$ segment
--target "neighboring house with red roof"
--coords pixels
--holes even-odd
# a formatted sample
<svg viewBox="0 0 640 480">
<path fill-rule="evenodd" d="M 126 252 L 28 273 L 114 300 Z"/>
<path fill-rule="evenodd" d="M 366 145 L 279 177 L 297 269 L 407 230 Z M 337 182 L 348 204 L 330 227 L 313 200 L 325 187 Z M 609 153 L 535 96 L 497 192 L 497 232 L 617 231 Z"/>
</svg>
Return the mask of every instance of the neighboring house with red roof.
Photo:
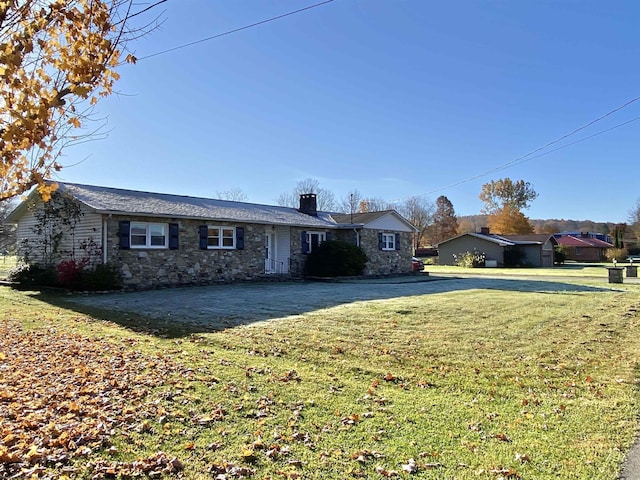
<svg viewBox="0 0 640 480">
<path fill-rule="evenodd" d="M 599 238 L 602 235 L 585 232 L 577 234 L 559 234 L 555 235 L 557 241 L 559 245 L 563 246 L 566 256 L 566 260 L 570 260 L 582 262 L 599 262 L 607 260 L 606 255 L 607 250 L 615 246 L 611 243 Z"/>
<path fill-rule="evenodd" d="M 547 234 L 515 235 L 502 235 L 490 233 L 489 228 L 482 228 L 480 233 L 466 233 L 446 240 L 438 244 L 438 264 L 443 265 L 455 265 L 455 256 L 467 252 L 476 251 L 485 255 L 485 265 L 501 266 L 508 265 L 513 259 L 518 258 L 517 264 L 522 266 L 543 267 L 554 267 L 554 247 L 557 243 L 553 235 Z"/>
</svg>

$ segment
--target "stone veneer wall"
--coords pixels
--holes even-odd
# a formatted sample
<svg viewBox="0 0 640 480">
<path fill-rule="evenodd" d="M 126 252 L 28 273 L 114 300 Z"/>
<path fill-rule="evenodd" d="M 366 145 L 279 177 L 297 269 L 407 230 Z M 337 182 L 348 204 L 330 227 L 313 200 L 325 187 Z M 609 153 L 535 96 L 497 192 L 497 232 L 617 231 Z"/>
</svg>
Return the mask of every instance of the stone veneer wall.
<svg viewBox="0 0 640 480">
<path fill-rule="evenodd" d="M 185 285 L 197 285 L 255 279 L 264 273 L 264 225 L 245 224 L 226 222 L 209 222 L 179 219 L 157 219 L 141 217 L 124 217 L 114 216 L 107 219 L 107 261 L 117 266 L 122 274 L 124 287 L 128 289 L 147 289 L 161 287 Z M 120 220 L 179 224 L 179 246 L 178 250 L 162 249 L 119 249 L 119 224 Z M 199 226 L 208 223 L 212 225 L 244 227 L 244 250 L 218 249 L 203 250 L 199 249 Z"/>
<path fill-rule="evenodd" d="M 413 254 L 412 249 L 412 233 L 400 232 L 400 243 L 401 249 L 397 251 L 384 251 L 378 250 L 378 233 L 392 233 L 388 231 L 379 230 L 360 229 L 360 244 L 369 259 L 364 272 L 365 275 L 382 275 L 412 272 L 411 258 Z M 320 229 L 292 227 L 291 232 L 290 272 L 294 275 L 303 275 L 307 255 L 301 253 L 301 235 L 303 231 L 324 231 Z M 345 230 L 328 230 L 332 238 L 355 244 L 355 232 L 351 229 Z"/>
<path fill-rule="evenodd" d="M 408 232 L 400 232 L 400 250 L 386 251 L 378 249 L 378 233 L 396 233 L 388 231 L 365 229 L 360 229 L 360 244 L 367 256 L 368 260 L 364 274 L 367 275 L 383 275 L 403 273 L 407 273 L 412 271 L 411 259 L 413 254 L 412 247 L 412 235 Z"/>
<path fill-rule="evenodd" d="M 412 246 L 412 235 L 408 232 L 400 232 L 400 250 L 392 251 L 383 251 L 378 249 L 378 233 L 397 233 L 383 230 L 359 229 L 360 239 L 360 244 L 367 256 L 368 260 L 363 275 L 383 275 L 405 273 L 412 271 L 411 259 L 413 255 Z M 293 274 L 302 274 L 307 255 L 301 254 L 301 231 L 315 231 L 312 229 L 292 228 L 291 253 L 291 270 Z M 355 244 L 356 240 L 354 229 L 332 230 L 331 235 L 335 239 Z"/>
<path fill-rule="evenodd" d="M 107 219 L 107 261 L 117 266 L 122 274 L 125 289 L 142 289 L 186 285 L 200 285 L 256 279 L 264 274 L 264 225 L 227 222 L 207 222 L 193 220 L 139 217 L 113 216 Z M 119 224 L 120 220 L 179 224 L 179 246 L 178 250 L 162 249 L 119 249 Z M 411 272 L 412 242 L 411 233 L 400 232 L 400 251 L 378 251 L 378 230 L 361 229 L 360 234 L 360 243 L 368 258 L 365 275 L 383 275 Z M 244 227 L 244 250 L 213 249 L 200 251 L 198 227 L 207 223 L 212 225 Z M 291 227 L 290 274 L 302 276 L 307 255 L 301 253 L 301 232 L 306 231 L 323 231 L 311 228 Z M 333 238 L 355 242 L 354 232 L 350 230 L 330 230 Z"/>
<path fill-rule="evenodd" d="M 295 276 L 302 276 L 304 273 L 304 267 L 308 255 L 302 253 L 301 235 L 303 231 L 323 231 L 319 229 L 295 227 L 291 227 L 290 232 L 291 239 L 290 250 L 290 273 Z"/>
</svg>

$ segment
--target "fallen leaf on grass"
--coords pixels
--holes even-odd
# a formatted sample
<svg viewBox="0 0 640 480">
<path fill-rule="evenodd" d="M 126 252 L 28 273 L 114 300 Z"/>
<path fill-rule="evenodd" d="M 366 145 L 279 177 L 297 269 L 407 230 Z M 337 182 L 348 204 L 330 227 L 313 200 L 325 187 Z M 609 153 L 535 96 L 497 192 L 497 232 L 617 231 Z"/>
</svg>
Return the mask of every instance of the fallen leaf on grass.
<svg viewBox="0 0 640 480">
<path fill-rule="evenodd" d="M 402 471 L 411 474 L 417 473 L 418 469 L 418 467 L 414 459 L 410 458 L 407 463 L 402 465 Z"/>
<path fill-rule="evenodd" d="M 488 472 L 495 475 L 499 475 L 503 478 L 517 479 L 521 477 L 517 473 L 514 469 L 499 467 L 493 467 L 488 470 Z"/>
<path fill-rule="evenodd" d="M 506 442 L 511 442 L 511 440 L 506 434 L 502 433 L 499 433 L 494 435 L 494 437 L 498 440 Z"/>
<path fill-rule="evenodd" d="M 6 322 L 0 327 L 0 349 L 3 353 L 0 365 L 2 376 L 0 383 L 0 437 L 4 441 L 0 449 L 0 479 L 26 475 L 30 478 L 60 476 L 75 456 L 93 456 L 102 449 L 109 454 L 110 439 L 117 430 L 123 431 L 134 430 L 142 425 L 141 431 L 150 431 L 146 417 L 153 417 L 147 396 L 150 389 L 164 384 L 167 380 L 180 373 L 180 367 L 167 357 L 148 357 L 129 348 L 125 343 L 117 344 L 72 334 L 58 332 L 53 328 L 25 332 L 18 323 Z M 123 475 L 145 472 L 166 472 L 180 470 L 180 460 L 168 458 L 162 453 L 152 457 L 127 464 L 114 464 L 99 460 L 90 460 L 86 465 L 99 477 L 108 471 Z"/>
</svg>

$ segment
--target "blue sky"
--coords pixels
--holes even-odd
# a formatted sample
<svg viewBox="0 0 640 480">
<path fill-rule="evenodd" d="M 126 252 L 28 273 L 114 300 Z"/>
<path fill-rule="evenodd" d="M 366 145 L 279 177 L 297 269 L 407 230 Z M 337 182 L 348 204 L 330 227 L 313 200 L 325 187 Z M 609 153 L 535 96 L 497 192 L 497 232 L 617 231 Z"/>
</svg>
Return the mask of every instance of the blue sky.
<svg viewBox="0 0 640 480">
<path fill-rule="evenodd" d="M 197 196 L 214 196 L 220 191 L 240 188 L 251 202 L 274 204 L 280 193 L 290 191 L 300 179 L 314 178 L 340 198 L 355 188 L 365 195 L 391 201 L 422 194 L 431 200 L 446 194 L 459 215 L 478 214 L 483 206 L 478 197 L 482 184 L 505 177 L 528 181 L 540 195 L 524 213 L 532 219 L 551 218 L 623 222 L 640 195 L 640 120 L 574 145 L 497 171 L 493 170 L 515 160 L 640 96 L 640 3 L 635 0 L 496 1 L 340 0 L 246 30 L 161 55 L 143 57 L 317 3 L 321 0 L 168 0 L 161 29 L 131 45 L 140 62 L 121 67 L 117 94 L 100 101 L 95 115 L 107 118 L 108 137 L 66 149 L 62 162 L 65 166 L 57 180 Z M 547 149 L 552 149 L 640 117 L 640 99 Z"/>
</svg>

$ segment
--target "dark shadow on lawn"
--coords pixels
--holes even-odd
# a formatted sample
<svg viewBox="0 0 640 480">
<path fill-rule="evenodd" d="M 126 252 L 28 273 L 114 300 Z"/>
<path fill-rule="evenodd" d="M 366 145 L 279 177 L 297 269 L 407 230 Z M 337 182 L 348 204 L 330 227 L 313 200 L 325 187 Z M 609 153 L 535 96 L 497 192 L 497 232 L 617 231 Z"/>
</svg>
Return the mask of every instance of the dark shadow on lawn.
<svg viewBox="0 0 640 480">
<path fill-rule="evenodd" d="M 126 293 L 57 295 L 53 294 L 43 294 L 38 297 L 43 301 L 88 315 L 96 319 L 112 322 L 139 332 L 171 338 L 187 336 L 194 333 L 217 331 L 267 320 L 301 314 L 348 303 L 378 300 L 479 289 L 556 294 L 574 294 L 588 292 L 612 292 L 612 288 L 581 285 L 559 281 L 524 279 L 477 277 L 473 278 L 439 277 L 432 276 L 416 281 L 392 279 L 372 279 L 335 282 L 308 282 L 254 283 L 177 288 Z"/>
</svg>

